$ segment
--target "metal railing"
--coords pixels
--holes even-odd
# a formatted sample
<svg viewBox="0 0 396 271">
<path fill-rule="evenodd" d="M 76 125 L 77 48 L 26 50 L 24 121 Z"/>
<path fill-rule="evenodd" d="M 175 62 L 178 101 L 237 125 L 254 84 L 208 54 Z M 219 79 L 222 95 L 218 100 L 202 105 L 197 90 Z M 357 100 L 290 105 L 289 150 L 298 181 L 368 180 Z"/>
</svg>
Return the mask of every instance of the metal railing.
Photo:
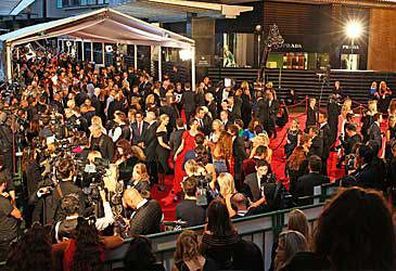
<svg viewBox="0 0 396 271">
<path fill-rule="evenodd" d="M 233 223 L 241 237 L 246 240 L 253 241 L 259 247 L 263 254 L 265 266 L 265 270 L 269 269 L 271 262 L 271 256 L 273 244 L 275 236 L 285 228 L 288 222 L 288 214 L 293 208 L 243 218 L 235 219 Z M 164 265 L 167 270 L 171 270 L 173 263 L 173 258 L 176 247 L 176 241 L 182 230 L 148 235 L 147 237 L 151 240 L 153 250 L 157 257 Z M 123 260 L 131 239 L 127 239 L 121 247 L 107 252 L 106 257 L 105 270 L 111 270 L 123 267 Z M 299 207 L 298 208 L 304 211 L 313 230 L 314 224 L 322 210 L 324 202 L 321 202 L 316 204 Z M 189 229 L 201 232 L 203 230 L 203 226 L 193 227 Z"/>
</svg>

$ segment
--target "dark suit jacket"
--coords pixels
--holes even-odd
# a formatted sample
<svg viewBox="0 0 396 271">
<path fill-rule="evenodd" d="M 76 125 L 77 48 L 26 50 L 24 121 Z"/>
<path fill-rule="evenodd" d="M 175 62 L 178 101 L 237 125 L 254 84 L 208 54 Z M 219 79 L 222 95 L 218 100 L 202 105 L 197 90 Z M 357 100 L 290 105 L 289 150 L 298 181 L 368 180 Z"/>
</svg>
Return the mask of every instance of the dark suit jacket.
<svg viewBox="0 0 396 271">
<path fill-rule="evenodd" d="M 322 127 L 320 129 L 320 134 L 323 141 L 323 153 L 322 160 L 326 160 L 329 156 L 331 144 L 332 144 L 332 137 L 330 127 L 328 123 L 327 123 Z"/>
<path fill-rule="evenodd" d="M 186 91 L 183 93 L 181 102 L 184 106 L 185 111 L 188 113 L 194 112 L 196 106 L 195 97 L 195 93 L 190 90 L 188 91 Z"/>
<path fill-rule="evenodd" d="M 325 183 L 329 183 L 330 181 L 328 177 L 317 173 L 310 173 L 301 177 L 297 180 L 296 189 L 296 191 L 297 197 L 312 196 L 313 196 L 314 192 L 314 187 L 317 186 L 321 185 Z M 304 205 L 307 204 L 312 204 L 314 200 L 308 200 L 300 203 Z"/>
<path fill-rule="evenodd" d="M 349 138 L 345 141 L 341 142 L 344 149 L 345 156 L 346 155 L 351 154 L 353 149 L 356 144 L 361 142 L 362 140 L 361 136 L 358 134 L 355 135 L 351 137 L 347 137 Z"/>
<path fill-rule="evenodd" d="M 150 200 L 137 210 L 135 214 L 130 221 L 130 225 L 129 234 L 136 234 L 143 235 L 152 234 L 160 232 L 160 228 L 162 216 L 163 215 L 160 204 L 155 200 Z"/>
<path fill-rule="evenodd" d="M 368 139 L 371 140 L 375 141 L 378 145 L 378 146 L 380 149 L 382 145 L 382 141 L 381 130 L 379 126 L 378 126 L 376 122 L 375 122 L 370 126 L 368 135 Z"/>
<path fill-rule="evenodd" d="M 143 121 L 142 125 L 141 134 L 139 134 L 137 122 L 136 121 L 131 124 L 132 134 L 132 140 L 134 144 L 142 143 L 144 134 L 147 129 L 149 125 L 147 122 Z"/>
<path fill-rule="evenodd" d="M 307 111 L 306 128 L 305 126 L 306 131 L 308 131 L 308 127 L 311 126 L 316 126 L 317 122 L 317 108 L 315 107 L 314 111 L 309 105 Z"/>
<path fill-rule="evenodd" d="M 212 119 L 217 119 L 218 117 L 217 108 L 218 110 L 216 102 L 214 100 L 212 103 L 207 105 L 208 109 L 212 116 Z"/>
<path fill-rule="evenodd" d="M 188 227 L 192 226 L 201 225 L 205 223 L 206 214 L 205 209 L 200 206 L 197 206 L 195 200 L 183 200 L 183 201 L 179 203 L 176 207 L 176 218 L 186 222 Z"/>
<path fill-rule="evenodd" d="M 158 125 L 157 121 L 156 123 L 155 121 L 152 125 L 148 126 L 143 135 L 143 140 L 145 148 L 144 150 L 148 161 L 155 161 L 156 157 L 155 152 L 156 154 L 156 150 L 158 143 L 156 132 Z"/>
<path fill-rule="evenodd" d="M 268 107 L 264 98 L 261 98 L 261 99 L 257 101 L 256 108 L 256 116 L 260 121 L 263 126 L 265 124 L 266 116 L 268 116 Z"/>
<path fill-rule="evenodd" d="M 180 130 L 176 130 L 171 133 L 169 141 L 169 144 L 172 149 L 173 153 L 175 153 L 179 147 L 181 143 L 182 139 L 182 134 L 187 130 L 183 129 L 178 129 Z"/>
<path fill-rule="evenodd" d="M 322 157 L 323 153 L 323 139 L 319 136 L 321 135 L 317 135 L 312 141 L 312 144 L 309 151 L 308 156 L 309 158 L 312 155 L 316 155 L 320 157 Z"/>
<path fill-rule="evenodd" d="M 244 183 L 249 187 L 250 193 L 246 193 L 253 197 L 250 200 L 254 202 L 262 198 L 261 191 L 258 185 L 257 173 L 253 173 L 246 176 Z"/>
<path fill-rule="evenodd" d="M 247 157 L 247 155 L 245 149 L 243 140 L 241 137 L 237 136 L 233 142 L 233 153 L 235 161 L 234 170 L 234 175 L 236 180 L 240 181 L 241 179 L 242 164 L 243 162 Z"/>
<path fill-rule="evenodd" d="M 379 189 L 381 188 L 383 184 L 381 184 L 379 178 L 379 174 L 372 165 L 368 164 L 364 168 L 360 168 L 356 171 L 355 175 L 356 181 L 356 185 L 365 188 L 370 188 Z"/>
</svg>

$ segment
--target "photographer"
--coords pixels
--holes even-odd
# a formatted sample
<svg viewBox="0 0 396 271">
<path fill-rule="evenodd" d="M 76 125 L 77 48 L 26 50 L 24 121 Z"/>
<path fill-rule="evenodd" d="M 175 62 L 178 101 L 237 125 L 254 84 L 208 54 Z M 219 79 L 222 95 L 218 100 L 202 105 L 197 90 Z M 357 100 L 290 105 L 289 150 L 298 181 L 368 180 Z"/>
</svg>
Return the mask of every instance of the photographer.
<svg viewBox="0 0 396 271">
<path fill-rule="evenodd" d="M 9 246 L 12 240 L 14 240 L 17 236 L 18 221 L 22 219 L 22 215 L 20 211 L 12 204 L 8 193 L 5 192 L 7 187 L 8 180 L 4 176 L 0 176 L 0 262 L 5 260 L 6 258 Z"/>
<path fill-rule="evenodd" d="M 0 112 L 0 156 L 3 156 L 3 165 L 4 169 L 6 169 L 11 172 L 13 171 L 13 132 L 10 125 L 8 125 L 7 120 L 7 114 L 4 112 Z"/>
<path fill-rule="evenodd" d="M 81 209 L 80 202 L 78 198 L 75 194 L 69 194 L 62 199 L 61 208 L 63 212 L 66 216 L 63 220 L 57 222 L 55 226 L 55 239 L 58 243 L 67 239 L 71 238 L 76 228 L 77 224 L 77 219 L 81 215 L 79 211 Z M 104 217 L 98 218 L 95 219 L 95 226 L 97 230 L 102 231 L 114 223 L 114 218 L 112 210 L 110 204 L 107 200 L 105 191 L 103 189 L 99 189 L 104 211 Z"/>
<path fill-rule="evenodd" d="M 72 159 L 64 158 L 54 165 L 57 169 L 57 180 L 54 182 L 50 180 L 44 180 L 39 187 L 38 191 L 31 196 L 29 200 L 29 204 L 36 205 L 36 208 L 41 208 L 41 210 L 36 210 L 42 214 L 43 219 L 43 224 L 51 224 L 64 216 L 60 210 L 58 211 L 60 205 L 61 199 L 65 196 L 73 193 L 77 195 L 81 204 L 80 206 L 85 207 L 85 199 L 82 190 L 74 184 L 73 179 L 75 173 L 75 169 Z"/>
<path fill-rule="evenodd" d="M 184 200 L 179 203 L 176 207 L 176 218 L 187 223 L 187 227 L 195 226 L 204 224 L 206 215 L 203 207 L 197 205 L 197 197 L 196 199 L 198 181 L 196 177 L 192 176 L 193 177 L 189 177 L 183 181 L 182 185 L 184 193 L 185 193 Z"/>
<path fill-rule="evenodd" d="M 362 138 L 357 132 L 357 130 L 356 125 L 352 124 L 347 124 L 345 128 L 346 129 L 347 139 L 343 140 L 342 136 L 339 137 L 342 147 L 344 150 L 344 156 L 342 156 L 338 162 L 337 166 L 340 167 L 342 162 L 350 159 L 346 159 L 346 157 L 352 154 L 354 149 L 357 144 L 362 142 Z M 346 164 L 346 170 L 348 170 L 347 163 Z"/>
</svg>

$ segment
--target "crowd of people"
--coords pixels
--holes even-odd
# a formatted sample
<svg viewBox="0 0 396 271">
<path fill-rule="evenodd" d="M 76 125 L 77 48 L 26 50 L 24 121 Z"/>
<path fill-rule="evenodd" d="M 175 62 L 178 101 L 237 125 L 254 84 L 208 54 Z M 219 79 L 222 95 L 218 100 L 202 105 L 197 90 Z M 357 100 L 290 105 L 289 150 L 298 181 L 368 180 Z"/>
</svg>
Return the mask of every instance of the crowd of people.
<svg viewBox="0 0 396 271">
<path fill-rule="evenodd" d="M 195 232 L 187 231 L 180 235 L 175 256 L 175 270 L 263 270 L 262 254 L 254 243 L 242 241 L 230 219 L 313 203 L 316 187 L 330 184 L 327 166 L 331 152 L 339 152 L 338 167 L 345 168 L 345 176 L 332 182 L 337 186 L 373 189 L 378 192 L 356 188 L 349 189 L 337 196 L 323 211 L 314 240 L 315 247 L 310 250 L 308 233 L 294 228 L 280 235 L 273 269 L 286 270 L 297 263 L 291 258 L 300 251 L 312 253 L 301 257 L 331 269 L 361 269 L 392 270 L 388 255 L 393 252 L 394 242 L 391 215 L 379 191 L 391 201 L 396 190 L 396 102 L 385 82 L 371 85 L 367 108 L 364 113 L 353 111 L 352 100 L 344 95 L 340 82 L 335 83 L 327 108 L 318 108 L 316 97 L 310 97 L 307 107 L 305 127 L 294 118 L 286 133 L 284 148 L 287 180 L 280 180 L 271 165 L 273 153 L 269 143 L 289 120 L 288 103 L 297 101 L 292 91 L 285 101 L 279 100 L 271 83 L 255 88 L 248 82 L 225 87 L 221 82 L 215 85 L 206 77 L 196 86 L 178 81 L 177 68 L 164 76 L 162 82 L 155 81 L 147 72 L 117 65 L 98 68 L 92 63 L 78 62 L 69 55 L 49 50 L 37 49 L 35 58 L 28 58 L 21 52 L 13 61 L 19 66 L 13 84 L 2 84 L 0 116 L 0 261 L 6 260 L 10 270 L 51 270 L 56 264 L 66 270 L 100 270 L 105 258 L 104 250 L 120 246 L 125 238 L 134 237 L 125 260 L 125 267 L 136 265 L 130 270 L 164 270 L 151 253 L 149 241 L 140 236 L 159 232 L 164 229 L 162 207 L 176 204 L 176 226 L 186 227 L 207 224 L 201 240 Z M 382 208 L 382 217 L 362 219 L 354 239 L 343 232 L 341 236 L 346 239 L 345 247 L 336 248 L 343 226 L 335 223 L 339 204 L 346 204 L 349 196 L 356 209 L 347 215 L 352 225 L 364 208 Z M 333 251 L 348 253 L 362 235 L 356 254 L 367 245 L 366 258 L 349 262 Z M 364 235 L 371 219 L 384 222 L 376 240 Z M 173 176 L 172 187 L 161 201 L 152 197 L 154 189 L 164 192 L 167 188 L 165 180 Z M 17 186 L 12 178 L 19 169 L 23 172 L 22 185 Z M 34 258 L 34 264 L 41 265 L 40 269 L 33 269 L 28 253 L 48 255 Z M 387 119 L 388 126 L 383 137 L 382 119 Z M 388 252 L 373 249 L 378 244 L 387 247 Z M 382 235 L 388 234 L 386 243 L 382 243 Z M 40 243 L 34 252 L 31 244 Z M 22 235 L 20 228 L 29 229 Z M 379 205 L 371 207 L 371 200 Z M 332 227 L 340 227 L 332 233 Z"/>
</svg>

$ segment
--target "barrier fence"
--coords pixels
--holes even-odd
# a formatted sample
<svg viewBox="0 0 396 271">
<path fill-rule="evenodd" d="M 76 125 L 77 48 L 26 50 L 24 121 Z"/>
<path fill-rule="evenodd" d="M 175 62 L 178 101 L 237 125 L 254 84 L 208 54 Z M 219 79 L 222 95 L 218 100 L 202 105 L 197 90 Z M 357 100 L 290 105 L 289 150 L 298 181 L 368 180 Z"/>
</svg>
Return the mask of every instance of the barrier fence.
<svg viewBox="0 0 396 271">
<path fill-rule="evenodd" d="M 272 250 L 275 237 L 287 226 L 288 220 L 288 213 L 293 209 L 286 209 L 284 210 L 243 218 L 236 219 L 233 223 L 241 237 L 246 240 L 253 241 L 259 247 L 263 254 L 265 267 L 265 271 L 270 267 Z M 167 270 L 171 270 L 173 263 L 173 258 L 176 247 L 176 241 L 179 235 L 183 231 L 171 231 L 146 236 L 152 241 L 153 250 L 157 257 L 164 265 Z M 122 269 L 124 256 L 132 239 L 127 239 L 121 247 L 107 252 L 106 257 L 105 270 L 109 270 Z M 298 207 L 306 214 L 312 230 L 322 210 L 324 202 L 302 207 Z M 202 233 L 203 226 L 188 228 Z"/>
</svg>

